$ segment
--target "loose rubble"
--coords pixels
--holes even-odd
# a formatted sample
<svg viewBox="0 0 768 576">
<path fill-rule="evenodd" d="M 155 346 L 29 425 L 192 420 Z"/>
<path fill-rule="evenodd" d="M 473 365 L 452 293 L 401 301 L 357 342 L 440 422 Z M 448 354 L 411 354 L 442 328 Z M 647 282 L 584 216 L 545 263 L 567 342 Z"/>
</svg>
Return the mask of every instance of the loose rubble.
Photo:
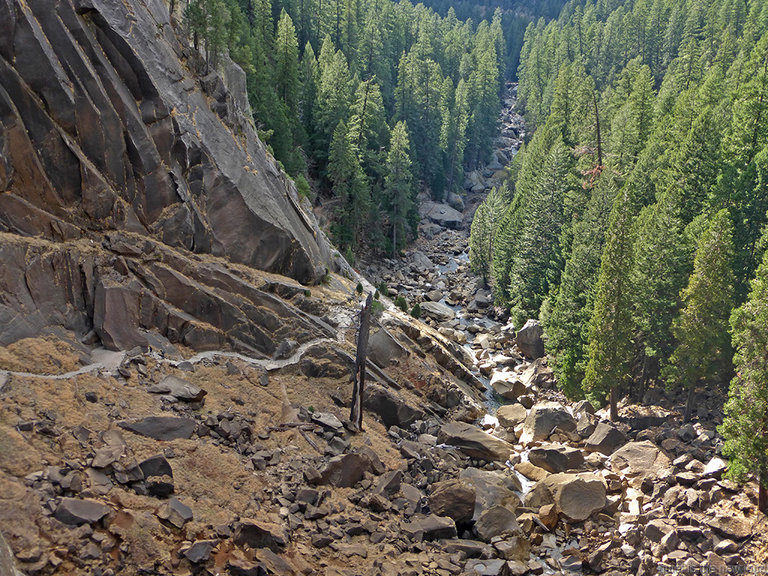
<svg viewBox="0 0 768 576">
<path fill-rule="evenodd" d="M 308 294 L 298 284 L 273 283 L 282 307 L 311 310 L 337 339 L 286 343 L 270 359 L 191 351 L 170 345 L 162 354 L 146 348 L 128 351 L 118 365 L 59 379 L 8 372 L 0 380 L 0 525 L 16 565 L 24 574 L 150 574 L 501 575 L 593 573 L 652 575 L 663 569 L 721 570 L 766 560 L 766 519 L 758 513 L 752 493 L 725 480 L 714 416 L 683 426 L 677 407 L 621 405 L 618 424 L 587 403 L 570 403 L 558 392 L 546 357 L 539 354 L 542 333 L 530 322 L 522 338 L 466 268 L 466 229 L 444 229 L 433 221 L 421 224 L 426 233 L 402 262 L 377 267 L 371 278 L 388 283 L 380 326 L 373 339 L 363 432 L 353 432 L 348 421 L 354 318 L 342 312 L 357 307 L 353 283 L 338 278 Z M 49 363 L 82 365 L 74 348 L 66 358 L 48 343 L 30 342 Z M 422 306 L 423 324 L 398 311 L 386 297 L 400 295 Z M 471 176 L 463 223 L 493 174 Z M 507 109 L 501 144 L 516 145 L 522 136 L 522 126 Z M 500 169 L 510 156 L 500 146 L 495 156 Z M 0 567 L 10 563 L 0 537 Z"/>
</svg>

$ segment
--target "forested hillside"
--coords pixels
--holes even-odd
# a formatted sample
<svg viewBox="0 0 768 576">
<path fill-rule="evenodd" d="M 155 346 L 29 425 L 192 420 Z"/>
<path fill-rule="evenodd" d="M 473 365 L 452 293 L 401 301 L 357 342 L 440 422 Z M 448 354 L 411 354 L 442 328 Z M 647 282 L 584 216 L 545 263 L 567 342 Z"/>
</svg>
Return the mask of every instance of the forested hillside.
<svg viewBox="0 0 768 576">
<path fill-rule="evenodd" d="M 463 184 L 463 168 L 488 161 L 500 109 L 500 92 L 506 67 L 506 48 L 499 9 L 482 22 L 460 21 L 451 9 L 444 18 L 424 6 L 405 2 L 346 0 L 320 1 L 246 0 L 191 0 L 182 12 L 193 40 L 213 63 L 225 50 L 247 71 L 249 96 L 257 123 L 274 153 L 306 194 L 311 194 L 309 183 L 334 210 L 333 237 L 342 249 L 366 244 L 388 252 L 401 246 L 414 231 L 417 219 L 415 200 L 420 183 L 437 199 Z"/>
<path fill-rule="evenodd" d="M 734 345 L 737 349 L 735 378 L 728 413 L 735 419 L 741 405 L 757 406 L 761 416 L 739 427 L 730 420 L 731 437 L 765 432 L 765 325 L 757 322 L 765 307 L 764 228 L 768 201 L 768 3 L 733 0 L 647 0 L 627 1 L 569 2 L 556 22 L 531 24 L 526 31 L 519 70 L 519 94 L 532 138 L 515 162 L 511 203 L 495 204 L 492 281 L 497 299 L 510 307 L 515 325 L 540 317 L 548 335 L 547 345 L 561 388 L 571 397 L 632 393 L 639 399 L 650 384 L 690 389 L 688 413 L 695 388 L 725 391 L 734 372 Z M 765 462 L 765 446 L 752 443 L 749 452 Z"/>
<path fill-rule="evenodd" d="M 519 63 L 519 58 L 526 28 L 528 24 L 542 18 L 549 20 L 556 18 L 565 4 L 565 0 L 425 0 L 423 4 L 434 9 L 441 15 L 445 15 L 452 9 L 460 20 L 467 20 L 471 19 L 476 22 L 491 18 L 497 9 L 501 9 L 501 21 L 506 44 L 507 64 L 507 76 L 515 80 Z"/>
</svg>

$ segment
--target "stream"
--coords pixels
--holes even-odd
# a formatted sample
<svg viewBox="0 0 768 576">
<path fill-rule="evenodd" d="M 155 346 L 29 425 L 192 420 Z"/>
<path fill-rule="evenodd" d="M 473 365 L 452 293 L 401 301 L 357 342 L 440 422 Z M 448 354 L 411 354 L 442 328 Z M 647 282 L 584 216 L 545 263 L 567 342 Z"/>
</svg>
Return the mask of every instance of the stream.
<svg viewBox="0 0 768 576">
<path fill-rule="evenodd" d="M 517 84 L 506 85 L 499 135 L 494 143 L 495 149 L 488 165 L 467 174 L 462 209 L 463 223 L 457 230 L 443 225 L 438 231 L 428 212 L 422 222 L 419 236 L 402 258 L 382 260 L 363 265 L 364 274 L 378 285 L 383 281 L 390 288 L 390 295 L 405 295 L 410 307 L 415 302 L 433 302 L 447 307 L 454 315 L 451 320 L 425 318 L 434 328 L 446 329 L 455 342 L 463 346 L 473 360 L 472 371 L 485 387 L 483 400 L 486 413 L 477 423 L 485 429 L 495 429 L 500 425 L 495 413 L 506 401 L 493 390 L 490 382 L 497 373 L 517 373 L 528 364 L 518 364 L 513 368 L 506 362 L 495 363 L 511 345 L 511 341 L 502 344 L 501 351 L 483 348 L 479 337 L 492 338 L 514 333 L 513 327 L 507 323 L 505 316 L 493 308 L 491 294 L 469 270 L 469 230 L 474 212 L 493 186 L 499 184 L 505 176 L 504 170 L 516 155 L 525 135 L 523 119 L 516 109 Z M 516 493 L 522 501 L 536 483 L 515 470 L 514 464 L 528 460 L 529 448 L 510 438 L 516 451 L 505 465 L 519 481 L 522 489 Z M 554 565 L 560 564 L 561 551 L 569 547 L 579 547 L 576 539 L 568 538 L 558 543 L 556 533 L 546 533 L 541 548 Z M 544 574 L 555 574 L 560 572 L 543 561 Z M 491 369 L 479 370 L 484 361 L 490 363 Z"/>
</svg>

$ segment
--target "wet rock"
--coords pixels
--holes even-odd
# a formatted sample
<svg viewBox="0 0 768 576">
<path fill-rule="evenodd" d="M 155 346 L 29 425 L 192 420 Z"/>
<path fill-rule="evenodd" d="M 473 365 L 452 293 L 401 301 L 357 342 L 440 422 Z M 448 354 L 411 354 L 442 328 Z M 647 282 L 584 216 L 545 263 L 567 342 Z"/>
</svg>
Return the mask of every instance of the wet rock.
<svg viewBox="0 0 768 576">
<path fill-rule="evenodd" d="M 485 433 L 478 427 L 462 422 L 452 422 L 443 425 L 438 435 L 438 443 L 442 443 L 456 447 L 469 456 L 490 461 L 498 460 L 505 461 L 509 456 L 513 448 L 509 443 Z"/>
<path fill-rule="evenodd" d="M 179 439 L 187 439 L 191 437 L 196 427 L 196 423 L 194 419 L 166 416 L 150 416 L 134 422 L 119 422 L 118 425 L 122 428 L 140 435 L 163 441 Z"/>
<path fill-rule="evenodd" d="M 287 545 L 289 541 L 288 535 L 282 527 L 272 523 L 259 521 L 250 519 L 246 519 L 239 522 L 236 528 L 233 540 L 239 546 L 247 545 L 253 548 L 268 548 L 274 551 L 278 551 Z"/>
<path fill-rule="evenodd" d="M 627 474 L 648 477 L 656 476 L 661 470 L 671 467 L 671 460 L 654 444 L 648 440 L 640 441 L 630 442 L 613 453 L 611 459 L 612 467 L 617 471 L 623 471 Z"/>
<path fill-rule="evenodd" d="M 547 504 L 554 503 L 560 513 L 574 521 L 584 521 L 593 514 L 603 509 L 607 504 L 606 493 L 606 486 L 601 477 L 590 474 L 571 474 L 562 473 L 550 475 L 538 482 L 531 492 L 526 496 L 525 502 L 526 506 L 538 508 Z"/>
<path fill-rule="evenodd" d="M 576 431 L 576 422 L 564 406 L 555 402 L 545 402 L 534 406 L 531 409 L 524 423 L 523 434 L 523 440 L 528 442 L 546 440 L 555 428 L 559 428 L 565 431 Z"/>
<path fill-rule="evenodd" d="M 556 444 L 549 444 L 533 448 L 529 451 L 529 460 L 532 464 L 552 473 L 558 473 L 579 468 L 584 465 L 584 457 L 580 450 L 573 448 Z"/>
<path fill-rule="evenodd" d="M 185 380 L 171 375 L 164 378 L 160 383 L 152 385 L 147 389 L 149 393 L 168 395 L 178 400 L 188 402 L 201 402 L 207 393 L 207 392 Z"/>
<path fill-rule="evenodd" d="M 490 542 L 492 538 L 503 534 L 516 535 L 522 535 L 522 531 L 517 521 L 515 514 L 509 509 L 503 506 L 493 506 L 480 514 L 475 523 L 475 529 L 480 539 L 486 542 Z"/>
<path fill-rule="evenodd" d="M 535 359 L 543 357 L 545 353 L 543 339 L 542 341 L 543 329 L 538 320 L 529 319 L 525 324 L 518 332 L 515 340 L 518 348 L 527 358 Z"/>
<path fill-rule="evenodd" d="M 435 514 L 452 518 L 457 525 L 471 521 L 475 513 L 476 495 L 475 489 L 467 483 L 461 480 L 449 480 L 435 484 L 429 498 L 430 510 Z"/>
<path fill-rule="evenodd" d="M 91 524 L 99 521 L 111 512 L 112 509 L 98 501 L 90 499 L 62 498 L 56 509 L 55 514 L 56 519 L 66 524 L 79 526 L 85 524 Z"/>
<path fill-rule="evenodd" d="M 613 426 L 604 422 L 600 422 L 596 427 L 594 431 L 586 441 L 585 446 L 586 450 L 590 452 L 598 452 L 610 456 L 627 441 L 626 436 L 619 430 Z"/>
<path fill-rule="evenodd" d="M 525 407 L 520 404 L 511 404 L 499 407 L 496 415 L 499 421 L 500 425 L 508 429 L 512 429 L 525 420 L 527 416 L 527 411 Z"/>
</svg>

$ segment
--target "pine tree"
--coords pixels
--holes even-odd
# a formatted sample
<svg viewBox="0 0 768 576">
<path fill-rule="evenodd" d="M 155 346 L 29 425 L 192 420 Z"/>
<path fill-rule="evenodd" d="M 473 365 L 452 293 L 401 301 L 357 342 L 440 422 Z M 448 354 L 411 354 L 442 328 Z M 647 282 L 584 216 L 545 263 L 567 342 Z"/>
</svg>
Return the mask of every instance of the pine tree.
<svg viewBox="0 0 768 576">
<path fill-rule="evenodd" d="M 301 61 L 301 98 L 300 100 L 301 118 L 303 125 L 307 128 L 310 145 L 310 152 L 314 147 L 314 133 L 313 128 L 315 123 L 314 118 L 318 91 L 319 73 L 317 59 L 310 43 L 306 43 Z"/>
<path fill-rule="evenodd" d="M 315 131 L 317 140 L 316 157 L 319 166 L 324 167 L 333 135 L 338 126 L 339 122 L 347 120 L 352 97 L 352 80 L 345 55 L 339 50 L 333 52 L 332 44 L 328 36 L 322 46 L 318 63 L 320 67 L 320 80 L 318 88 L 317 105 L 314 116 L 316 121 Z"/>
<path fill-rule="evenodd" d="M 636 327 L 635 342 L 639 349 L 640 363 L 640 379 L 645 384 L 657 378 L 674 348 L 674 338 L 672 332 L 672 323 L 681 306 L 680 293 L 690 273 L 692 252 L 686 244 L 672 194 L 667 193 L 655 204 L 643 209 L 637 219 L 632 273 L 633 317 Z"/>
<path fill-rule="evenodd" d="M 733 247 L 733 228 L 728 210 L 723 209 L 717 213 L 699 240 L 695 254 L 693 271 L 687 285 L 682 294 L 683 306 L 680 315 L 673 324 L 673 333 L 679 344 L 671 356 L 666 376 L 669 383 L 687 388 L 689 392 L 685 415 L 686 421 L 690 418 L 695 387 L 702 380 L 718 383 L 725 381 L 731 373 L 732 367 L 731 363 L 732 353 L 728 331 L 728 321 L 733 304 L 735 279 L 732 268 L 734 254 Z"/>
<path fill-rule="evenodd" d="M 482 163 L 488 160 L 494 135 L 497 131 L 498 118 L 500 110 L 500 101 L 499 97 L 500 81 L 495 45 L 491 44 L 476 56 L 477 62 L 477 68 L 471 75 L 469 80 L 474 98 L 470 120 L 467 130 L 468 139 L 467 148 L 468 159 L 470 163 Z"/>
<path fill-rule="evenodd" d="M 520 231 L 520 236 L 511 264 L 509 287 L 511 317 L 515 325 L 522 326 L 528 318 L 537 318 L 541 304 L 552 288 L 558 284 L 563 264 L 560 252 L 559 236 L 564 220 L 564 198 L 574 184 L 572 173 L 573 158 L 559 135 L 547 156 L 529 196 L 525 213 L 525 225 Z"/>
<path fill-rule="evenodd" d="M 415 199 L 412 170 L 412 165 L 409 151 L 410 145 L 406 123 L 402 121 L 396 124 L 391 133 L 390 145 L 386 163 L 386 173 L 384 193 L 389 209 L 389 217 L 391 229 L 392 255 L 396 256 L 402 246 L 406 243 L 409 233 L 413 233 L 415 218 Z"/>
<path fill-rule="evenodd" d="M 632 257 L 632 205 L 627 190 L 623 189 L 618 193 L 613 205 L 596 289 L 594 309 L 591 321 L 588 348 L 588 359 L 583 386 L 585 391 L 602 398 L 609 394 L 611 420 L 618 420 L 616 392 L 629 383 L 632 358 L 632 335 L 631 296 L 629 273 Z"/>
<path fill-rule="evenodd" d="M 337 221 L 332 229 L 337 242 L 342 247 L 351 248 L 359 245 L 363 237 L 366 228 L 370 205 L 370 194 L 367 181 L 359 160 L 359 156 L 350 138 L 346 124 L 341 120 L 334 132 L 329 154 L 328 167 L 328 176 L 334 195 L 340 202 Z"/>
<path fill-rule="evenodd" d="M 350 110 L 349 131 L 350 139 L 360 155 L 360 161 L 367 175 L 375 181 L 383 176 L 383 150 L 389 138 L 389 129 L 386 122 L 385 113 L 381 92 L 374 78 L 359 84 Z"/>
<path fill-rule="evenodd" d="M 509 203 L 509 190 L 506 183 L 499 186 L 493 187 L 484 201 L 478 207 L 478 211 L 482 210 L 481 220 L 476 227 L 474 218 L 471 226 L 470 245 L 470 265 L 474 273 L 480 275 L 485 283 L 489 284 L 492 262 L 493 262 L 495 242 L 499 227 Z"/>
<path fill-rule="evenodd" d="M 579 215 L 573 227 L 573 241 L 549 317 L 543 319 L 548 337 L 546 344 L 547 351 L 553 359 L 553 368 L 560 387 L 569 398 L 581 398 L 584 393 L 582 386 L 587 362 L 590 319 L 594 308 L 594 296 L 612 203 L 617 193 L 614 179 L 610 173 L 603 173 L 592 187 L 590 198 L 583 215 Z"/>
<path fill-rule="evenodd" d="M 275 87 L 282 100 L 288 109 L 291 116 L 295 116 L 298 111 L 298 101 L 300 89 L 299 78 L 298 44 L 294 24 L 287 12 L 283 9 L 278 23 L 275 44 Z"/>
<path fill-rule="evenodd" d="M 768 513 L 768 356 L 766 352 L 768 348 L 768 252 L 766 252 L 753 280 L 747 302 L 733 312 L 730 321 L 733 337 L 733 345 L 736 351 L 734 358 L 736 374 L 731 383 L 728 401 L 725 406 L 725 419 L 719 430 L 726 440 L 722 452 L 731 460 L 727 476 L 742 483 L 751 474 L 757 475 L 759 487 L 758 508 L 764 513 Z"/>
</svg>

